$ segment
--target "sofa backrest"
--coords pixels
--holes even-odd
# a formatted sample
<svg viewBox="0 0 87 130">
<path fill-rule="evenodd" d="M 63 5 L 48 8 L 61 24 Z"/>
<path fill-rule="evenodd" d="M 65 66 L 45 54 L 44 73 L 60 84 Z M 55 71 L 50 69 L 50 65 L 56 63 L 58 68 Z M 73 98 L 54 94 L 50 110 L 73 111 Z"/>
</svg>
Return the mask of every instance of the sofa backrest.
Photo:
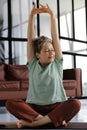
<svg viewBox="0 0 87 130">
<path fill-rule="evenodd" d="M 5 64 L 4 63 L 0 63 L 0 81 L 6 80 L 5 79 Z"/>
<path fill-rule="evenodd" d="M 63 70 L 63 77 L 64 81 L 65 79 L 68 80 L 66 79 L 71 80 L 73 79 L 74 81 L 76 78 L 76 74 L 75 70 L 77 69 L 73 68 L 71 69 L 67 69 Z"/>
<path fill-rule="evenodd" d="M 29 80 L 28 69 L 26 65 L 14 65 L 10 64 L 0 63 L 0 81 L 8 80 L 12 80 L 14 81 L 17 80 L 15 81 L 20 80 Z"/>
<path fill-rule="evenodd" d="M 7 68 L 6 71 L 6 79 L 9 80 L 28 80 L 29 78 L 28 73 L 28 69 L 26 65 L 14 65 L 8 64 L 6 68 Z"/>
</svg>

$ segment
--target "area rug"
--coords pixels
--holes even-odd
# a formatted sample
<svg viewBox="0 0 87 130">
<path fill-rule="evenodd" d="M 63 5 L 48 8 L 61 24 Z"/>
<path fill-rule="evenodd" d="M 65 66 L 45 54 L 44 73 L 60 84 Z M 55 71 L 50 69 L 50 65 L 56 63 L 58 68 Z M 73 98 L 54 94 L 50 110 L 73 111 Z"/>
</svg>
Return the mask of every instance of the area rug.
<svg viewBox="0 0 87 130">
<path fill-rule="evenodd" d="M 47 126 L 49 125 L 46 125 L 41 127 L 35 128 L 31 128 L 27 127 L 29 128 L 24 128 L 25 129 L 32 129 L 30 130 L 36 129 L 40 129 L 38 130 L 43 129 L 56 129 L 60 130 L 58 129 L 64 130 L 68 129 L 69 130 L 77 130 L 78 129 L 87 130 L 87 123 L 85 122 L 77 122 L 79 123 L 74 122 L 70 122 L 67 127 L 61 127 L 63 126 L 55 128 L 51 125 Z M 1 122 L 0 125 L 0 129 L 18 129 L 16 125 L 16 122 Z M 22 129 L 23 129 L 23 128 L 22 128 Z"/>
</svg>

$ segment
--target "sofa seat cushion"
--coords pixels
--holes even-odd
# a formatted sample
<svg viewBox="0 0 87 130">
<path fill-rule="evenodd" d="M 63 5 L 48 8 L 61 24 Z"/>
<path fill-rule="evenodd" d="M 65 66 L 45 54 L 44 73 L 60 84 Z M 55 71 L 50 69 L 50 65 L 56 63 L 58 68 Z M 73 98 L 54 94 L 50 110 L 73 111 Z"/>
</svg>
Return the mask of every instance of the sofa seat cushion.
<svg viewBox="0 0 87 130">
<path fill-rule="evenodd" d="M 28 90 L 29 84 L 29 80 L 24 80 L 26 81 L 22 81 L 20 82 L 21 86 L 20 84 L 21 87 L 21 90 Z"/>
<path fill-rule="evenodd" d="M 76 89 L 77 85 L 77 84 L 76 80 L 63 80 L 63 85 L 65 89 L 65 90 L 69 90 Z"/>
<path fill-rule="evenodd" d="M 20 85 L 19 81 L 0 81 L 0 91 L 15 91 L 20 90 Z"/>
</svg>

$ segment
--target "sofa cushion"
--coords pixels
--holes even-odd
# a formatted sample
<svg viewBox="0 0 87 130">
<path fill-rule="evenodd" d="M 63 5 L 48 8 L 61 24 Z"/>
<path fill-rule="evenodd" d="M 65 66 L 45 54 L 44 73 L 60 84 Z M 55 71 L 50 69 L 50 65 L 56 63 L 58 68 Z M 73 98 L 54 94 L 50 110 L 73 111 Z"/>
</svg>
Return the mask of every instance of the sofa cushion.
<svg viewBox="0 0 87 130">
<path fill-rule="evenodd" d="M 29 86 L 29 80 L 25 81 L 27 80 L 23 81 L 20 82 L 21 90 L 28 90 Z"/>
<path fill-rule="evenodd" d="M 0 81 L 0 91 L 16 91 L 20 90 L 20 82 L 18 81 Z"/>
<path fill-rule="evenodd" d="M 10 80 L 28 80 L 28 69 L 26 65 L 13 65 L 9 64 L 8 67 L 8 77 L 6 77 Z"/>
<path fill-rule="evenodd" d="M 2 63 L 0 63 L 0 79 L 1 81 L 5 80 L 5 73 L 4 66 L 6 66 Z"/>
<path fill-rule="evenodd" d="M 66 80 L 64 79 L 69 80 L 73 80 L 71 79 L 75 80 L 76 78 L 75 69 L 66 69 L 64 70 L 63 71 L 63 79 Z"/>
</svg>

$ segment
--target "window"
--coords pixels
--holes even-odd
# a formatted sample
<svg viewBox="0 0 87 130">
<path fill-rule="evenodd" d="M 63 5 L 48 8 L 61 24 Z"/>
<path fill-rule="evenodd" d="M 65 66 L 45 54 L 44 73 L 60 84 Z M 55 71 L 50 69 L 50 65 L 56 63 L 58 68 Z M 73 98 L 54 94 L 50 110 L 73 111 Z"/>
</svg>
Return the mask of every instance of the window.
<svg viewBox="0 0 87 130">
<path fill-rule="evenodd" d="M 83 96 L 87 96 L 87 92 L 86 90 L 87 84 L 87 80 L 85 75 L 86 69 L 87 53 L 86 34 L 87 36 L 86 31 L 86 13 L 85 4 L 85 0 L 70 0 L 62 1 L 64 0 L 59 0 L 59 5 L 60 15 L 59 19 L 60 27 L 60 36 L 62 49 L 64 53 L 64 69 L 67 68 L 71 68 L 75 67 L 83 69 L 82 70 L 82 82 L 83 92 Z M 64 5 L 68 5 L 69 6 L 64 6 Z M 68 58 L 68 62 L 67 64 L 67 60 Z M 68 52 L 68 56 L 67 54 Z M 70 55 L 71 53 L 71 57 Z"/>
<path fill-rule="evenodd" d="M 28 19 L 30 11 L 32 7 L 32 1 L 28 0 L 24 1 L 25 0 L 8 0 L 10 1 L 4 0 L 0 0 L 0 39 L 1 37 L 0 44 L 0 61 L 2 61 L 6 63 L 15 64 L 26 64 L 27 60 L 25 54 L 26 56 L 26 49 L 27 37 L 27 33 Z M 26 9 L 25 7 L 26 5 Z"/>
</svg>

